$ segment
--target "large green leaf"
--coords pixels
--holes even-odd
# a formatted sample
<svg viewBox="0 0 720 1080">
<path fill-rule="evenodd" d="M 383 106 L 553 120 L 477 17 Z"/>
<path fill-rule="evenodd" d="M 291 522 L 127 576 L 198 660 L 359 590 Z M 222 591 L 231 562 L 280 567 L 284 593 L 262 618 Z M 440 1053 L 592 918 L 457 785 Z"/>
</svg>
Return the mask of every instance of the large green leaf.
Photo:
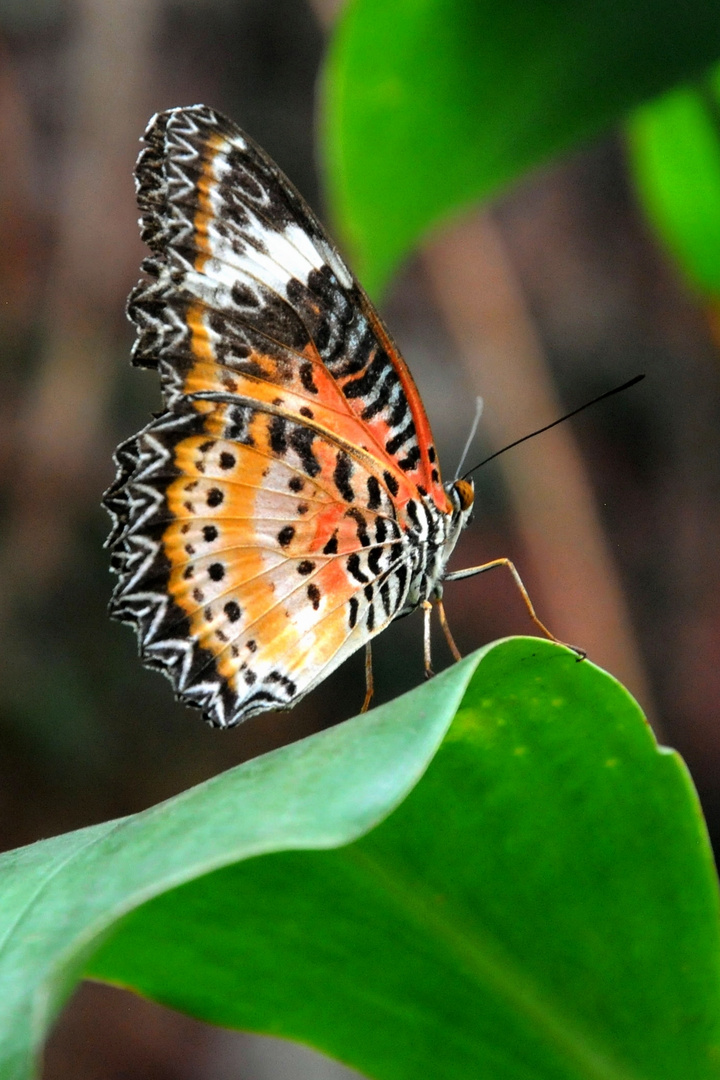
<svg viewBox="0 0 720 1080">
<path fill-rule="evenodd" d="M 412 694 L 355 720 L 246 763 L 141 814 L 51 839 L 0 857 L 0 1080 L 19 1080 L 31 1074 L 34 1052 L 88 956 L 116 920 L 153 897 L 212 870 L 268 851 L 332 847 L 349 842 L 387 815 L 419 778 L 437 748 L 463 696 L 465 687 L 483 653 L 478 653 Z"/>
<path fill-rule="evenodd" d="M 720 5 L 708 1 L 680 4 L 673 0 L 508 0 L 501 4 L 486 0 L 351 0 L 338 24 L 327 61 L 323 84 L 325 160 L 331 205 L 362 281 L 376 293 L 400 260 L 431 226 L 458 208 L 491 193 L 535 165 L 616 123 L 635 105 L 703 71 L 720 56 Z"/>
<path fill-rule="evenodd" d="M 144 814 L 35 845 L 0 859 L 3 945 L 0 955 L 0 1077 L 26 1078 L 32 1050 L 81 968 L 203 1018 L 307 1041 L 378 1078 L 491 1078 L 495 1080 L 698 1080 L 720 1076 L 720 965 L 718 899 L 711 855 L 694 791 L 678 756 L 658 749 L 636 705 L 613 679 L 559 647 L 534 639 L 516 639 L 487 648 L 389 706 L 239 767 Z"/>
<path fill-rule="evenodd" d="M 712 297 L 720 297 L 720 69 L 698 86 L 682 88 L 638 109 L 628 123 L 630 158 L 638 190 L 649 218 L 693 286 Z"/>
</svg>

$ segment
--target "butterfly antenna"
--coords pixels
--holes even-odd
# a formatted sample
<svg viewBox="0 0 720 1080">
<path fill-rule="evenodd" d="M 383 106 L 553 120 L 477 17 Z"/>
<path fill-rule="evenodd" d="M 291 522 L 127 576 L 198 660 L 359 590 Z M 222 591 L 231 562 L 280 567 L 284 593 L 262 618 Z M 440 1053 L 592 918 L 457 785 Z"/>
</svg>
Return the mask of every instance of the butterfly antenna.
<svg viewBox="0 0 720 1080">
<path fill-rule="evenodd" d="M 635 385 L 645 378 L 645 374 L 639 374 L 623 384 L 605 392 L 580 406 L 556 420 L 514 441 L 492 454 L 463 474 L 462 479 L 466 478 L 479 468 L 508 450 L 560 424 L 588 408 L 602 401 Z"/>
<path fill-rule="evenodd" d="M 469 452 L 470 447 L 476 435 L 480 420 L 482 415 L 484 403 L 482 396 L 476 396 L 476 407 L 474 419 L 457 467 L 454 480 L 457 480 L 460 475 L 463 465 Z"/>
</svg>

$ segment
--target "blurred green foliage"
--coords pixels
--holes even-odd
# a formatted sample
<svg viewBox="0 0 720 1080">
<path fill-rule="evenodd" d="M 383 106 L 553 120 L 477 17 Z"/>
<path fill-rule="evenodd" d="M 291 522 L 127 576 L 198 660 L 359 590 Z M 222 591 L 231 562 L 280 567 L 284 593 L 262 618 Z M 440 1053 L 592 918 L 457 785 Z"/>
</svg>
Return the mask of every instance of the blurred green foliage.
<svg viewBox="0 0 720 1080">
<path fill-rule="evenodd" d="M 720 297 L 720 69 L 716 69 L 711 75 L 696 85 L 678 89 L 638 109 L 628 123 L 630 159 L 636 186 L 649 219 L 669 251 L 682 269 L 688 281 L 699 291 L 710 297 Z"/>
<path fill-rule="evenodd" d="M 326 65 L 322 99 L 325 160 L 330 204 L 364 286 L 377 296 L 397 265 L 428 230 L 460 208 L 489 195 L 551 157 L 622 121 L 631 108 L 679 83 L 699 76 L 720 54 L 720 6 L 710 3 L 638 2 L 574 0 L 512 0 L 500 6 L 487 0 L 409 0 L 388 4 L 381 0 L 352 0 L 342 14 Z"/>
</svg>

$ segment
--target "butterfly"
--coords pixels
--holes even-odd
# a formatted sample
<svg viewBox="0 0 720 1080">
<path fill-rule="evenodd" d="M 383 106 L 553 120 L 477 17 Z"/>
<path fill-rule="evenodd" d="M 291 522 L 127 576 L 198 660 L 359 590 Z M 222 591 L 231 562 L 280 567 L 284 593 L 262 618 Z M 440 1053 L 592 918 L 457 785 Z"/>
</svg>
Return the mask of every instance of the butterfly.
<svg viewBox="0 0 720 1080">
<path fill-rule="evenodd" d="M 459 658 L 442 606 L 442 582 L 500 565 L 509 566 L 538 626 L 547 636 L 509 559 L 447 575 L 445 567 L 474 508 L 471 478 L 443 484 L 428 419 L 410 372 L 373 306 L 308 205 L 267 154 L 232 122 L 204 105 L 157 113 L 149 122 L 135 174 L 142 235 L 151 252 L 141 265 L 145 275 L 129 296 L 128 313 L 138 331 L 131 358 L 137 366 L 158 369 L 164 410 L 116 451 L 117 477 L 103 498 L 114 522 L 108 542 L 117 579 L 110 615 L 135 627 L 143 663 L 168 675 L 180 700 L 198 708 L 214 726 L 231 726 L 265 710 L 291 707 L 360 647 L 366 646 L 367 706 L 373 690 L 369 642 L 395 619 L 421 607 L 425 610 L 425 667 L 430 673 L 430 610 L 436 605 L 454 657 Z"/>
</svg>

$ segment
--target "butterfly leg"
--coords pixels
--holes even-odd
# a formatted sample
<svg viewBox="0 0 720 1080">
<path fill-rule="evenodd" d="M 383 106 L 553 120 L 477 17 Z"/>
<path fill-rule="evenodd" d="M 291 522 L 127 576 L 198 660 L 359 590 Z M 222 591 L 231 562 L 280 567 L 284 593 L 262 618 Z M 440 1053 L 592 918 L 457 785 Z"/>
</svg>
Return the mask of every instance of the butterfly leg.
<svg viewBox="0 0 720 1080">
<path fill-rule="evenodd" d="M 360 712 L 363 713 L 368 710 L 374 694 L 374 682 L 372 660 L 372 651 L 371 642 L 367 641 L 365 648 L 365 664 L 366 692 L 364 701 Z"/>
<path fill-rule="evenodd" d="M 426 599 L 422 603 L 424 623 L 423 630 L 423 648 L 425 679 L 431 678 L 434 674 L 431 661 L 431 623 L 432 603 Z"/>
<path fill-rule="evenodd" d="M 438 610 L 441 626 L 446 638 L 447 643 L 456 662 L 463 658 L 455 642 L 449 627 L 442 599 L 438 598 L 436 602 Z"/>
<path fill-rule="evenodd" d="M 579 660 L 585 659 L 587 655 L 585 651 L 560 640 L 543 624 L 537 615 L 528 593 L 513 562 L 507 558 L 500 558 L 478 566 L 454 572 L 445 576 L 444 581 L 458 580 L 476 575 L 496 567 L 506 567 L 510 572 L 522 597 L 531 619 L 546 638 L 569 648 L 577 654 Z"/>
</svg>

